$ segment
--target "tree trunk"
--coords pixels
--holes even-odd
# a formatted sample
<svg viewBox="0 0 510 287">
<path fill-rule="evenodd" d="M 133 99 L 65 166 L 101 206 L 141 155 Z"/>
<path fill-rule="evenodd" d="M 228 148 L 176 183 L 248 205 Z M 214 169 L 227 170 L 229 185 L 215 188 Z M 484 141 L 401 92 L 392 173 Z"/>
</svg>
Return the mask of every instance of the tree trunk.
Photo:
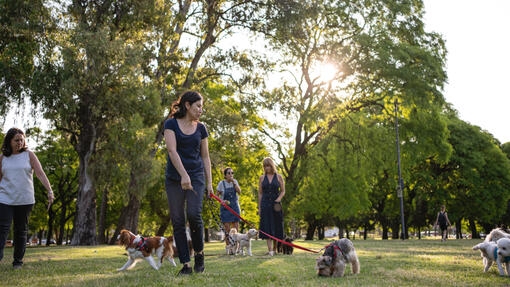
<svg viewBox="0 0 510 287">
<path fill-rule="evenodd" d="M 122 208 L 118 223 L 115 232 L 111 238 L 109 244 L 115 244 L 116 239 L 122 229 L 126 229 L 138 235 L 138 221 L 139 213 L 141 202 L 137 195 L 132 192 L 130 194 L 128 205 Z"/>
<path fill-rule="evenodd" d="M 388 236 L 389 228 L 387 224 L 382 224 L 382 239 L 384 240 L 388 240 Z"/>
<path fill-rule="evenodd" d="M 74 223 L 74 227 L 71 245 L 97 245 L 96 234 L 96 191 L 95 191 L 92 179 L 89 174 L 88 170 L 90 157 L 93 150 L 89 150 L 85 156 L 81 156 L 79 152 L 80 159 L 78 196 L 76 206 L 77 209 Z"/>
<path fill-rule="evenodd" d="M 97 240 L 99 244 L 107 243 L 106 232 L 106 218 L 108 195 L 108 189 L 104 188 L 101 198 L 102 198 L 100 208 L 99 218 L 98 229 L 98 233 Z"/>
<path fill-rule="evenodd" d="M 314 235 L 316 227 L 316 223 L 314 222 L 309 222 L 308 224 L 307 231 L 306 235 L 305 240 L 313 240 Z"/>
</svg>

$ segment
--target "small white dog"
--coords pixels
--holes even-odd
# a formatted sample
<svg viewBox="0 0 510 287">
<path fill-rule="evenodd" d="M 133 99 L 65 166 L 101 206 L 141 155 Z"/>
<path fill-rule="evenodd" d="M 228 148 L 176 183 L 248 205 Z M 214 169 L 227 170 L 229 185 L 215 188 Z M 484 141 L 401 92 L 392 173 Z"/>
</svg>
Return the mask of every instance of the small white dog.
<svg viewBox="0 0 510 287">
<path fill-rule="evenodd" d="M 501 276 L 510 275 L 510 239 L 506 238 L 500 238 L 497 242 L 493 241 L 485 241 L 474 246 L 473 245 L 473 250 L 480 250 L 483 260 L 484 268 L 484 272 L 487 272 L 494 262 L 496 261 L 499 272 Z"/>
<path fill-rule="evenodd" d="M 501 238 L 510 238 L 510 234 L 505 231 L 506 230 L 499 228 L 495 228 L 497 229 L 493 229 L 486 237 L 484 241 L 487 242 L 492 241 L 496 242 L 497 241 Z"/>
<path fill-rule="evenodd" d="M 167 238 L 158 236 L 149 237 L 145 238 L 139 235 L 136 235 L 129 231 L 124 229 L 120 233 L 118 237 L 119 244 L 125 247 L 128 253 L 128 260 L 122 267 L 116 270 L 121 271 L 133 268 L 139 259 L 145 259 L 154 269 L 158 270 L 165 258 L 174 266 L 177 266 L 173 258 L 173 254 L 172 243 Z M 158 261 L 154 262 L 153 254 L 156 254 Z"/>
<path fill-rule="evenodd" d="M 352 242 L 347 237 L 333 242 L 326 247 L 324 254 L 316 259 L 316 268 L 318 276 L 335 277 L 340 277 L 344 276 L 346 264 L 351 264 L 351 270 L 353 274 L 358 274 L 360 271 L 360 263 L 356 251 Z"/>
<path fill-rule="evenodd" d="M 249 229 L 245 234 L 239 233 L 238 234 L 236 228 L 232 228 L 230 232 L 230 235 L 234 241 L 236 246 L 237 246 L 236 250 L 236 254 L 240 254 L 245 255 L 244 251 L 246 247 L 247 255 L 252 256 L 251 244 L 251 240 L 257 236 L 258 232 L 256 229 Z"/>
</svg>

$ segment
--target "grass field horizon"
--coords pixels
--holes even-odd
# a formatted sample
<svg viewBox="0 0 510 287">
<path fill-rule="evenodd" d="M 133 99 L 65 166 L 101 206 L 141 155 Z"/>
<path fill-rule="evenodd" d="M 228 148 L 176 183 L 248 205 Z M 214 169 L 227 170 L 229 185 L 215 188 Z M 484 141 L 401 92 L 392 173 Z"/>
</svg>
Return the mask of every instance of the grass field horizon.
<svg viewBox="0 0 510 287">
<path fill-rule="evenodd" d="M 264 240 L 253 240 L 253 257 L 225 255 L 224 242 L 212 242 L 205 245 L 205 256 L 206 272 L 180 278 L 176 276 L 181 266 L 176 258 L 178 266 L 174 267 L 166 260 L 159 271 L 152 269 L 147 262 L 141 261 L 131 270 L 120 272 L 115 271 L 127 261 L 124 249 L 117 245 L 28 247 L 25 257 L 25 264 L 21 270 L 12 270 L 12 247 L 6 247 L 4 259 L 0 263 L 0 286 L 404 286 L 510 286 L 510 278 L 500 276 L 495 265 L 487 273 L 483 273 L 482 259 L 478 251 L 473 251 L 471 247 L 482 241 L 478 239 L 449 240 L 443 243 L 438 239 L 406 240 L 353 240 L 360 260 L 361 272 L 357 275 L 352 275 L 349 268 L 346 272 L 346 276 L 341 278 L 328 278 L 318 277 L 314 269 L 317 253 L 294 249 L 294 255 L 278 255 L 271 257 L 264 254 L 268 251 Z M 318 251 L 328 244 L 331 240 L 312 241 L 296 240 L 295 244 Z"/>
</svg>

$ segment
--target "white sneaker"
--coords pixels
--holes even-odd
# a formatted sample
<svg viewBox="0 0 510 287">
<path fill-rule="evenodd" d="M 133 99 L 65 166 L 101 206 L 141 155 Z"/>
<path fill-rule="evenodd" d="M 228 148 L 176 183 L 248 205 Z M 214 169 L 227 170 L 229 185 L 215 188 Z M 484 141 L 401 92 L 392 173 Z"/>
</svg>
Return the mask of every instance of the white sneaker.
<svg viewBox="0 0 510 287">
<path fill-rule="evenodd" d="M 269 251 L 268 255 L 271 256 L 275 255 L 274 254 L 274 251 Z"/>
</svg>

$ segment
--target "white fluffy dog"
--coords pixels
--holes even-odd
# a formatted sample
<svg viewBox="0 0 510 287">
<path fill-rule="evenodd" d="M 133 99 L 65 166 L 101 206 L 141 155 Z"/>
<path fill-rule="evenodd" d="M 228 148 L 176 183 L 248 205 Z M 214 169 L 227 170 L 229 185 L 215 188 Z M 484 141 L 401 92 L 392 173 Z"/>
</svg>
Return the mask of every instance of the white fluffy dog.
<svg viewBox="0 0 510 287">
<path fill-rule="evenodd" d="M 345 268 L 347 264 L 351 264 L 351 270 L 353 274 L 358 274 L 360 271 L 360 263 L 356 251 L 352 242 L 348 238 L 344 238 L 335 241 L 327 246 L 323 255 L 318 257 L 316 261 L 316 268 L 318 276 L 336 277 L 340 277 L 344 276 Z"/>
<path fill-rule="evenodd" d="M 492 241 L 496 242 L 497 241 L 501 238 L 509 238 L 510 240 L 510 234 L 505 231 L 506 230 L 499 228 L 495 228 L 497 229 L 493 229 L 486 237 L 484 241 L 487 242 Z"/>
<path fill-rule="evenodd" d="M 510 239 L 506 238 L 500 238 L 497 242 L 493 241 L 485 241 L 474 246 L 473 245 L 473 250 L 480 250 L 483 260 L 484 268 L 484 272 L 487 272 L 494 262 L 496 262 L 499 272 L 501 276 L 510 275 Z"/>
<path fill-rule="evenodd" d="M 230 232 L 230 235 L 234 241 L 237 247 L 236 252 L 237 254 L 241 253 L 239 254 L 245 255 L 244 251 L 246 247 L 247 255 L 252 256 L 251 245 L 251 240 L 257 236 L 258 232 L 256 229 L 249 229 L 245 234 L 239 233 L 238 234 L 236 228 L 232 228 Z"/>
</svg>

